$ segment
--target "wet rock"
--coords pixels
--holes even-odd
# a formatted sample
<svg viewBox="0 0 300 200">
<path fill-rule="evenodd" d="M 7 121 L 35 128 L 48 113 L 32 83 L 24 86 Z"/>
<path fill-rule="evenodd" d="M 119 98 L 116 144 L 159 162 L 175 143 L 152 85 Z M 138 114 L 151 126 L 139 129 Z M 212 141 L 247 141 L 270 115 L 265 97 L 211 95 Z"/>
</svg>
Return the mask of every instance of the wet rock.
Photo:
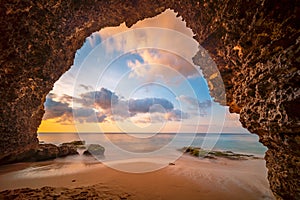
<svg viewBox="0 0 300 200">
<path fill-rule="evenodd" d="M 59 149 L 56 145 L 52 144 L 39 144 L 39 146 L 35 154 L 30 159 L 30 160 L 37 161 L 41 161 L 53 159 L 58 157 L 59 153 Z"/>
<path fill-rule="evenodd" d="M 76 141 L 78 140 L 70 142 L 60 144 L 63 145 L 73 145 L 78 146 L 85 145 L 85 141 L 80 140 Z"/>
<path fill-rule="evenodd" d="M 90 155 L 103 156 L 105 151 L 105 148 L 102 146 L 98 144 L 91 144 L 87 147 L 89 148 L 85 151 L 84 152 L 83 154 L 86 155 Z"/>
<path fill-rule="evenodd" d="M 53 144 L 39 144 L 37 149 L 29 152 L 24 156 L 23 157 L 19 157 L 18 160 L 21 161 L 25 162 L 28 161 L 32 162 L 35 161 L 44 161 L 54 159 L 58 157 L 64 157 L 70 155 L 76 155 L 78 154 L 76 146 L 65 145 L 57 146 Z"/>
<path fill-rule="evenodd" d="M 233 160 L 240 160 L 257 159 L 261 159 L 263 158 L 256 157 L 253 155 L 245 154 L 235 153 L 231 151 L 209 151 L 202 149 L 199 147 L 185 147 L 181 150 L 185 153 L 188 153 L 193 156 L 198 157 L 212 159 L 216 159 L 219 157 L 228 159 Z"/>
<path fill-rule="evenodd" d="M 85 141 L 78 140 L 80 141 L 74 141 L 60 144 L 62 145 L 60 146 L 66 146 L 75 147 L 81 149 L 85 149 L 86 148 L 85 145 Z"/>
<path fill-rule="evenodd" d="M 216 159 L 216 157 L 207 155 L 205 156 L 204 157 L 204 158 L 211 159 Z"/>
<path fill-rule="evenodd" d="M 70 155 L 76 155 L 78 154 L 77 150 L 77 146 L 76 146 L 72 144 L 63 144 L 58 147 L 59 151 L 58 157 L 64 157 Z"/>
<path fill-rule="evenodd" d="M 108 2 L 104 1 L 96 1 L 92 3 L 85 1 L 62 1 L 58 3 L 51 1 L 14 1 L 8 0 L 2 2 L 0 20 L 1 33 L 0 42 L 1 53 L 0 58 L 0 109 L 0 164 L 19 161 L 33 153 L 39 146 L 36 132 L 44 113 L 44 104 L 46 95 L 52 90 L 53 85 L 72 65 L 76 50 L 80 48 L 87 37 L 93 32 L 109 26 L 117 26 L 124 22 L 129 26 L 147 17 L 153 17 L 168 8 L 172 9 L 185 20 L 188 27 L 192 29 L 199 44 L 207 50 L 212 59 L 217 65 L 218 71 L 210 68 L 211 60 L 201 61 L 202 51 L 193 58 L 194 63 L 200 66 L 209 86 L 212 97 L 223 105 L 228 105 L 231 112 L 239 113 L 241 124 L 251 132 L 258 134 L 262 143 L 270 150 L 265 157 L 268 169 L 268 176 L 272 190 L 278 199 L 300 199 L 299 182 L 300 178 L 299 151 L 299 142 L 295 139 L 300 136 L 299 109 L 299 68 L 300 64 L 299 55 L 300 38 L 299 25 L 299 2 L 282 0 L 220 1 L 213 1 L 205 0 L 201 1 L 187 0 L 169 1 L 159 0 L 154 2 L 143 0 L 137 2 L 128 0 Z M 222 90 L 223 83 L 226 90 Z"/>
</svg>

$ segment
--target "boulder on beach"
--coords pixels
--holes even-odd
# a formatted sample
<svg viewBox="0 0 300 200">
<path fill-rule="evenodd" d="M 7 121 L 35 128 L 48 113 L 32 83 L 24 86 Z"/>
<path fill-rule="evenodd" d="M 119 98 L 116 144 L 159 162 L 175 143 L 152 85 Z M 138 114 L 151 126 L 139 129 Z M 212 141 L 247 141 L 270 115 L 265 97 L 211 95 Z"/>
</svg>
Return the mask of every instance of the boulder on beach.
<svg viewBox="0 0 300 200">
<path fill-rule="evenodd" d="M 257 159 L 261 159 L 253 155 L 245 154 L 235 153 L 231 151 L 214 151 L 216 150 L 211 151 L 202 149 L 199 147 L 185 147 L 181 150 L 185 153 L 189 153 L 191 155 L 198 157 L 212 159 L 217 159 L 218 157 L 225 158 L 233 160 L 240 160 Z"/>
<path fill-rule="evenodd" d="M 53 144 L 39 144 L 38 148 L 35 153 L 33 153 L 31 157 L 27 160 L 32 161 L 43 161 L 57 158 L 58 157 L 64 157 L 70 155 L 74 155 L 78 154 L 77 149 L 75 145 L 63 145 L 57 146 Z"/>
<path fill-rule="evenodd" d="M 89 148 L 85 151 L 84 152 L 83 154 L 86 155 L 92 155 L 103 156 L 105 151 L 105 148 L 102 146 L 98 144 L 91 144 L 87 147 Z"/>
<path fill-rule="evenodd" d="M 76 155 L 78 154 L 77 149 L 78 148 L 74 145 L 70 144 L 63 144 L 58 147 L 59 148 L 59 152 L 58 157 L 64 157 L 70 155 Z"/>
<path fill-rule="evenodd" d="M 34 161 L 42 161 L 57 158 L 59 154 L 59 150 L 57 146 L 53 144 L 39 144 L 38 148 L 35 153 L 31 158 Z"/>
<path fill-rule="evenodd" d="M 83 140 L 77 140 L 79 141 L 76 140 L 71 142 L 62 143 L 61 146 L 66 146 L 64 145 L 71 146 L 75 146 L 76 148 L 83 149 L 85 148 L 85 141 Z"/>
<path fill-rule="evenodd" d="M 63 143 L 60 145 L 73 145 L 78 146 L 85 145 L 85 141 L 83 140 L 75 140 L 75 141 Z"/>
</svg>

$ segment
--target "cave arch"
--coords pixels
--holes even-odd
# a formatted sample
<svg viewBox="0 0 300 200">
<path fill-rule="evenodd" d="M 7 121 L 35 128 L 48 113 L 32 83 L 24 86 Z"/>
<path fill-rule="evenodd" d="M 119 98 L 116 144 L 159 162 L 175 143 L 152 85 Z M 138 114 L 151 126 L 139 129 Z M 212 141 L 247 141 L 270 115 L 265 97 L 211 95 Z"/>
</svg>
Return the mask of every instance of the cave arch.
<svg viewBox="0 0 300 200">
<path fill-rule="evenodd" d="M 265 158 L 267 162 L 268 176 L 272 190 L 277 198 L 295 199 L 300 197 L 299 157 L 300 153 L 299 102 L 299 52 L 300 30 L 299 1 L 288 2 L 281 0 L 275 2 L 270 0 L 242 1 L 235 0 L 217 1 L 162 1 L 158 0 L 154 3 L 150 1 L 89 1 L 85 0 L 73 1 L 14 1 L 1 1 L 0 23 L 2 35 L 1 40 L 0 70 L 1 104 L 0 127 L 1 132 L 0 147 L 1 154 L 0 159 L 1 163 L 13 162 L 24 157 L 37 148 L 38 141 L 36 136 L 36 132 L 44 113 L 43 104 L 46 96 L 52 88 L 54 83 L 72 64 L 76 50 L 80 48 L 85 38 L 93 32 L 108 26 L 116 26 L 124 22 L 129 26 L 147 17 L 153 17 L 169 8 L 179 13 L 196 35 L 195 39 L 206 49 L 217 64 L 225 85 L 227 102 L 219 102 L 230 106 L 231 112 L 239 113 L 241 124 L 251 132 L 258 134 L 262 143 L 268 147 Z M 218 85 L 218 81 L 214 79 L 213 71 L 202 71 L 210 87 L 212 96 L 218 101 L 219 91 L 215 89 Z M 206 64 L 198 63 L 200 52 L 194 59 L 195 64 Z"/>
</svg>

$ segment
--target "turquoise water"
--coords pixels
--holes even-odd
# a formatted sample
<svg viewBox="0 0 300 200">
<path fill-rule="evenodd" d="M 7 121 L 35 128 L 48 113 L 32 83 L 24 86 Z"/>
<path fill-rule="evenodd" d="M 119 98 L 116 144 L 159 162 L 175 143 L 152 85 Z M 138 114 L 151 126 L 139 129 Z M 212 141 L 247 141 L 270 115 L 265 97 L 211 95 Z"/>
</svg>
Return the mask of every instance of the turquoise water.
<svg viewBox="0 0 300 200">
<path fill-rule="evenodd" d="M 62 158 L 58 158 L 53 161 L 37 162 L 24 164 L 15 164 L 17 167 L 21 165 L 21 170 L 11 174 L 12 176 L 21 177 L 40 177 L 58 175 L 77 172 L 81 170 L 89 169 L 92 167 L 97 167 L 100 162 L 105 165 L 116 170 L 132 173 L 141 173 L 153 171 L 163 168 L 176 161 L 183 153 L 179 149 L 188 146 L 195 146 L 213 150 L 229 150 L 238 153 L 245 153 L 263 157 L 266 149 L 263 145 L 258 142 L 258 136 L 250 134 L 194 134 L 190 133 L 172 134 L 158 134 L 154 135 L 150 134 L 122 134 L 116 133 L 112 134 L 94 133 L 84 133 L 80 134 L 74 133 L 40 133 L 38 136 L 41 142 L 59 144 L 76 140 L 85 140 L 87 144 L 95 143 L 100 144 L 105 147 L 105 154 L 99 158 L 91 156 L 86 156 L 82 155 L 84 149 L 78 149 L 80 155 L 70 156 Z M 0 173 L 6 173 L 11 170 L 11 165 L 0 168 Z M 140 162 L 140 166 L 135 164 Z"/>
<path fill-rule="evenodd" d="M 173 134 L 169 133 L 161 133 L 154 135 L 144 133 L 142 134 L 136 134 L 106 133 L 107 134 L 99 133 L 80 133 L 82 134 L 74 133 L 38 133 L 39 140 L 48 143 L 58 144 L 75 140 L 85 140 L 87 144 L 94 143 L 100 144 L 106 148 L 106 155 L 115 156 L 120 154 L 120 152 L 124 152 L 134 154 L 149 154 L 163 150 L 163 153 L 169 154 L 185 146 L 194 146 L 201 147 L 205 149 L 220 150 L 229 150 L 234 152 L 258 155 L 262 157 L 267 149 L 262 144 L 258 142 L 258 135 L 244 133 L 238 134 L 223 133 L 221 134 L 208 134 L 200 133 L 196 134 L 188 133 Z"/>
</svg>

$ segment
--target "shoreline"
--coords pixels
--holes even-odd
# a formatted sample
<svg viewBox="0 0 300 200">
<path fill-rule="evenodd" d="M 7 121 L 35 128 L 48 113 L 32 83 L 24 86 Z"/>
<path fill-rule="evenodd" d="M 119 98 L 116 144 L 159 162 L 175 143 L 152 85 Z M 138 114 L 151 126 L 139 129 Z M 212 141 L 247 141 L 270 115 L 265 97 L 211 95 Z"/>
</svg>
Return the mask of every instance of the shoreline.
<svg viewBox="0 0 300 200">
<path fill-rule="evenodd" d="M 24 176 L 27 168 L 18 171 L 3 172 L 3 166 L 0 171 L 0 192 L 3 196 L 3 190 L 11 190 L 19 188 L 30 188 L 37 189 L 30 192 L 39 196 L 49 193 L 49 188 L 42 190 L 36 188 L 53 187 L 56 195 L 61 191 L 62 193 L 85 192 L 93 191 L 99 194 L 108 191 L 111 197 L 123 194 L 125 199 L 224 199 L 228 198 L 233 199 L 274 199 L 269 187 L 266 176 L 267 172 L 264 160 L 231 160 L 220 158 L 216 160 L 202 159 L 198 159 L 189 155 L 184 155 L 174 162 L 175 165 L 169 165 L 162 169 L 152 172 L 137 174 L 122 172 L 112 169 L 100 163 L 86 165 L 81 163 L 62 164 L 55 161 L 48 161 L 45 169 L 41 162 L 41 168 L 33 169 L 34 174 L 29 170 L 28 175 Z M 9 193 L 21 193 L 25 191 L 6 191 Z M 132 164 L 140 167 L 144 167 L 141 163 Z M 55 170 L 54 166 L 58 166 Z M 62 194 L 58 194 L 62 198 Z M 18 168 L 18 166 L 13 167 Z"/>
</svg>

